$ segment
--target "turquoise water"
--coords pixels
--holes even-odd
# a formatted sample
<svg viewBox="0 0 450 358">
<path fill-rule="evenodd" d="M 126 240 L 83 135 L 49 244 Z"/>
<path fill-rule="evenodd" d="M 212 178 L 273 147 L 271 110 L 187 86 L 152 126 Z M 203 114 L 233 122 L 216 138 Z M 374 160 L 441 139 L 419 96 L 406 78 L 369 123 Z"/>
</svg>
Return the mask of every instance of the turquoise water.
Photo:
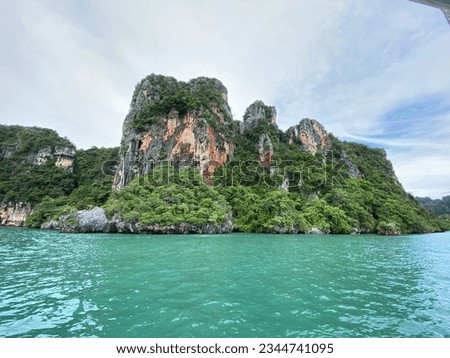
<svg viewBox="0 0 450 358">
<path fill-rule="evenodd" d="M 169 236 L 93 235 L 73 235 L 54 232 L 0 228 L 0 337 L 450 337 L 450 233 L 396 237 L 360 236 L 259 235 L 251 234 Z"/>
</svg>

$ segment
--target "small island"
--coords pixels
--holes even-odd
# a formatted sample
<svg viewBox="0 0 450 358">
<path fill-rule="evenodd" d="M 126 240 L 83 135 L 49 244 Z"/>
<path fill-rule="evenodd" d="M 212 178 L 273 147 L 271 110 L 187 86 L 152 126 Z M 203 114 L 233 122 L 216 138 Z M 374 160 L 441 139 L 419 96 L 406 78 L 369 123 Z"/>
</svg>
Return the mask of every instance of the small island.
<svg viewBox="0 0 450 358">
<path fill-rule="evenodd" d="M 183 82 L 171 77 L 151 74 L 138 83 L 133 94 L 129 112 L 125 119 L 120 147 L 79 150 L 66 138 L 62 138 L 52 129 L 0 125 L 0 211 L 1 225 L 60 230 L 64 232 L 108 232 L 158 234 L 193 233 L 226 233 L 230 232 L 300 234 L 351 234 L 374 233 L 385 235 L 438 232 L 449 229 L 449 223 L 422 207 L 412 195 L 405 192 L 384 150 L 361 144 L 341 141 L 330 133 L 315 119 L 301 119 L 298 124 L 284 131 L 277 127 L 277 109 L 258 100 L 248 106 L 241 122 L 233 118 L 227 101 L 228 91 L 218 79 L 202 77 Z"/>
</svg>

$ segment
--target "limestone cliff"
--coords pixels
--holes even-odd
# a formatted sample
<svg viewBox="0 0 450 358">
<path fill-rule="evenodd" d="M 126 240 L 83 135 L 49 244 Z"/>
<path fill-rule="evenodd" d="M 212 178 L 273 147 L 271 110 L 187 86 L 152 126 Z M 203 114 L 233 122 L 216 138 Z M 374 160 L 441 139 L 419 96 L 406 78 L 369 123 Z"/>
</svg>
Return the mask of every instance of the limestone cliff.
<svg viewBox="0 0 450 358">
<path fill-rule="evenodd" d="M 4 203 L 0 204 L 0 226 L 4 226 L 23 227 L 26 219 L 33 211 L 34 209 L 32 205 L 28 203 L 24 203 L 20 202 L 16 203 L 11 202 L 9 203 Z"/>
<path fill-rule="evenodd" d="M 259 136 L 256 145 L 258 152 L 259 161 L 264 167 L 268 167 L 272 164 L 274 156 L 274 148 L 270 134 L 279 131 L 276 122 L 276 111 L 275 107 L 266 105 L 263 101 L 257 100 L 250 105 L 246 110 L 243 117 L 243 122 L 240 123 L 240 134 L 247 137 L 257 131 L 258 133 L 262 132 Z"/>
<path fill-rule="evenodd" d="M 185 82 L 169 77 L 151 74 L 137 84 L 124 123 L 120 150 L 92 150 L 75 152 L 75 146 L 50 129 L 0 126 L 0 225 L 24 226 L 37 227 L 72 232 L 177 233 L 223 233 L 233 231 L 291 233 L 357 233 L 368 232 L 386 234 L 428 232 L 446 229 L 444 225 L 424 209 L 401 187 L 384 150 L 337 139 L 316 120 L 304 119 L 286 131 L 277 128 L 275 108 L 257 100 L 248 107 L 241 122 L 233 120 L 227 101 L 227 90 L 219 80 L 202 77 Z M 114 180 L 109 176 L 104 168 L 113 168 Z M 160 165 L 165 161 L 170 161 L 170 165 Z M 139 175 L 143 180 L 133 181 Z"/>
<path fill-rule="evenodd" d="M 35 165 L 42 165 L 50 161 L 54 161 L 54 166 L 72 171 L 76 153 L 76 149 L 74 145 L 66 139 L 59 137 L 55 131 L 49 129 L 34 127 L 25 127 L 0 125 L 0 159 L 10 160 L 16 163 L 25 161 Z"/>
<path fill-rule="evenodd" d="M 292 142 L 295 138 L 299 140 L 301 144 L 300 148 L 314 155 L 318 152 L 324 152 L 331 148 L 331 143 L 327 132 L 323 126 L 318 121 L 311 119 L 302 119 L 299 124 L 288 129 L 288 133 L 290 136 Z"/>
<path fill-rule="evenodd" d="M 267 134 L 262 134 L 259 139 L 258 144 L 259 160 L 262 165 L 266 167 L 269 167 L 272 163 L 274 153 L 273 146 L 272 142 L 270 138 Z"/>
<path fill-rule="evenodd" d="M 275 107 L 271 106 L 267 106 L 263 101 L 258 100 L 253 103 L 247 108 L 243 117 L 243 121 L 241 125 L 241 131 L 242 133 L 248 130 L 250 130 L 261 124 L 265 123 L 276 126 L 276 111 Z"/>
<path fill-rule="evenodd" d="M 55 196 L 67 193 L 72 190 L 75 181 L 73 171 L 76 152 L 75 147 L 69 140 L 61 137 L 53 130 L 44 128 L 0 125 L 0 212 L 1 218 L 0 225 L 11 226 L 23 226 L 26 219 L 33 211 L 34 207 L 46 196 Z"/>
<path fill-rule="evenodd" d="M 120 189 L 136 177 L 147 173 L 158 163 L 165 160 L 173 162 L 176 166 L 187 167 L 198 167 L 207 183 L 211 183 L 211 178 L 215 171 L 233 156 L 234 144 L 226 135 L 227 129 L 231 128 L 232 122 L 231 112 L 227 102 L 227 90 L 220 81 L 203 77 L 192 80 L 187 83 L 178 81 L 171 77 L 159 76 L 153 74 L 143 79 L 137 86 L 132 99 L 130 110 L 124 121 L 119 164 L 112 188 Z"/>
<path fill-rule="evenodd" d="M 68 170 L 73 170 L 73 168 L 76 151 L 74 147 L 62 147 L 57 146 L 53 147 L 46 147 L 41 149 L 36 153 L 31 153 L 29 156 L 29 161 L 34 164 L 41 165 L 47 163 L 47 161 L 55 159 L 55 166 L 61 168 Z"/>
</svg>

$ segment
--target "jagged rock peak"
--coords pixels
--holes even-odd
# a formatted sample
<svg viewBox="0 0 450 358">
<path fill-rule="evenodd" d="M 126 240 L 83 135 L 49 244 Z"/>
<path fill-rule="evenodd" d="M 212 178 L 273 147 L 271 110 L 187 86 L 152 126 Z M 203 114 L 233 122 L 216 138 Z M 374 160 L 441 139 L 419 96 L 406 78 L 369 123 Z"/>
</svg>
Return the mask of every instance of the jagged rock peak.
<svg viewBox="0 0 450 358">
<path fill-rule="evenodd" d="M 142 79 L 136 86 L 132 98 L 130 106 L 130 110 L 124 122 L 124 131 L 141 132 L 148 127 L 149 122 L 154 122 L 159 118 L 177 115 L 181 117 L 185 116 L 188 112 L 194 115 L 200 115 L 211 118 L 211 114 L 218 115 L 221 122 L 227 122 L 232 121 L 232 114 L 227 102 L 227 90 L 221 81 L 214 78 L 200 77 L 191 80 L 187 82 L 179 81 L 173 77 L 152 74 Z"/>
<path fill-rule="evenodd" d="M 323 152 L 331 148 L 331 142 L 328 134 L 324 127 L 317 120 L 311 119 L 306 119 L 301 120 L 299 124 L 295 126 L 288 129 L 288 133 L 290 134 L 292 140 L 295 138 L 300 140 L 301 145 L 301 149 L 310 153 L 314 155 L 319 151 Z"/>
<path fill-rule="evenodd" d="M 230 109 L 227 102 L 227 91 L 224 85 L 218 79 L 202 77 L 193 79 L 188 82 L 177 81 L 175 78 L 152 74 L 146 77 L 138 83 L 134 92 L 129 113 L 124 121 L 119 164 L 112 188 L 119 189 L 126 185 L 137 176 L 148 173 L 154 165 L 163 160 L 167 160 L 187 166 L 199 168 L 206 181 L 210 183 L 215 170 L 228 161 L 233 156 L 234 144 L 229 133 L 229 125 L 233 121 Z"/>
<path fill-rule="evenodd" d="M 174 77 L 157 74 L 152 73 L 141 80 L 136 86 L 132 97 L 131 108 L 137 106 L 139 107 L 147 103 L 160 100 L 167 96 L 171 96 L 184 90 L 189 92 L 192 94 L 200 94 L 206 90 L 219 94 L 227 104 L 227 100 L 228 92 L 226 88 L 220 80 L 214 78 L 202 77 L 195 78 L 187 82 L 179 81 Z"/>
<path fill-rule="evenodd" d="M 264 122 L 269 124 L 276 125 L 276 111 L 275 107 L 271 106 L 267 106 L 263 101 L 258 100 L 253 103 L 247 108 L 243 117 L 243 131 L 254 127 Z"/>
</svg>

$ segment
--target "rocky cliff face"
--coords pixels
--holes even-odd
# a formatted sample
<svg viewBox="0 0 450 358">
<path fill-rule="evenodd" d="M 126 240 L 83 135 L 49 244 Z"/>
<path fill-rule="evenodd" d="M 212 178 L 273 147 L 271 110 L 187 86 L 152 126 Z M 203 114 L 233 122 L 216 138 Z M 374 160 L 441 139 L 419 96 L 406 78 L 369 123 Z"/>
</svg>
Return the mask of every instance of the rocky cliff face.
<svg viewBox="0 0 450 358">
<path fill-rule="evenodd" d="M 317 121 L 312 119 L 302 119 L 298 125 L 289 128 L 288 131 L 292 142 L 295 138 L 301 141 L 301 149 L 310 153 L 314 155 L 319 151 L 324 152 L 331 148 L 331 144 L 330 139 L 327 132 L 323 126 Z"/>
<path fill-rule="evenodd" d="M 74 181 L 73 167 L 76 153 L 75 146 L 68 140 L 59 136 L 57 132 L 44 128 L 0 125 L 0 183 L 0 210 L 1 220 L 0 225 L 11 226 L 23 226 L 27 217 L 42 198 L 69 191 Z"/>
<path fill-rule="evenodd" d="M 270 138 L 267 134 L 262 134 L 259 139 L 258 144 L 259 159 L 262 165 L 266 167 L 268 167 L 271 165 L 274 153 L 273 146 L 273 145 Z"/>
<path fill-rule="evenodd" d="M 269 167 L 272 163 L 274 155 L 274 148 L 269 133 L 266 133 L 268 128 L 272 127 L 273 130 L 278 130 L 276 122 L 276 112 L 275 107 L 266 105 L 263 101 L 258 100 L 252 103 L 246 110 L 243 117 L 243 122 L 240 123 L 240 134 L 245 136 L 261 127 L 265 128 L 264 133 L 260 134 L 258 141 L 256 144 L 259 156 L 260 163 L 265 167 Z"/>
<path fill-rule="evenodd" d="M 55 131 L 49 129 L 34 127 L 6 126 L 0 124 L 0 159 L 5 159 L 10 160 L 15 163 L 26 161 L 31 164 L 38 165 L 42 165 L 46 163 L 50 160 L 55 160 L 55 166 L 69 170 L 73 170 L 74 161 L 76 154 L 76 147 L 66 139 L 59 137 Z"/>
<path fill-rule="evenodd" d="M 49 160 L 55 159 L 55 166 L 61 168 L 68 170 L 73 170 L 74 161 L 76 153 L 75 147 L 66 147 L 56 146 L 54 147 L 46 147 L 39 150 L 36 154 L 32 153 L 29 155 L 28 160 L 32 163 L 38 165 L 44 164 Z"/>
<path fill-rule="evenodd" d="M 219 80 L 201 77 L 185 83 L 170 77 L 150 75 L 137 84 L 124 125 L 118 165 L 111 157 L 118 157 L 118 151 L 77 151 L 76 170 L 72 171 L 76 148 L 67 140 L 50 129 L 0 126 L 0 225 L 23 226 L 26 218 L 36 208 L 26 225 L 69 232 L 175 233 L 223 233 L 232 231 L 286 233 L 347 233 L 378 232 L 384 235 L 433 231 L 446 228 L 416 203 L 400 186 L 385 151 L 360 144 L 340 141 L 329 133 L 316 120 L 304 119 L 285 133 L 276 126 L 276 109 L 257 100 L 248 107 L 241 122 L 233 120 L 227 101 L 227 90 Z M 110 191 L 112 181 L 105 171 L 106 166 L 115 171 L 113 188 L 122 190 Z M 152 170 L 166 160 L 172 163 Z M 129 183 L 139 175 L 143 180 Z M 193 180 L 186 186 L 187 177 Z M 179 174 L 171 177 L 165 173 Z"/>
<path fill-rule="evenodd" d="M 32 205 L 28 203 L 14 203 L 6 203 L 0 204 L 0 226 L 4 226 L 23 227 L 26 219 L 33 211 L 34 209 Z"/>
<path fill-rule="evenodd" d="M 245 113 L 243 117 L 243 121 L 241 125 L 241 133 L 244 133 L 245 131 L 250 130 L 263 123 L 265 123 L 276 126 L 276 111 L 275 107 L 271 106 L 267 106 L 263 101 L 258 100 L 253 103 L 247 108 Z"/>
<path fill-rule="evenodd" d="M 221 82 L 215 79 L 199 78 L 192 80 L 187 83 L 177 81 L 170 77 L 151 75 L 141 81 L 136 88 L 131 104 L 130 110 L 124 122 L 120 162 L 114 179 L 113 188 L 120 189 L 136 177 L 147 173 L 158 163 L 165 160 L 171 161 L 177 166 L 199 168 L 205 180 L 209 183 L 215 171 L 232 157 L 234 149 L 234 143 L 226 136 L 226 130 L 232 121 L 231 112 L 227 102 L 227 91 Z"/>
<path fill-rule="evenodd" d="M 226 221 L 221 224 L 215 224 L 195 225 L 186 223 L 177 225 L 164 226 L 162 225 L 143 225 L 137 221 L 132 223 L 123 221 L 117 215 L 110 219 L 107 218 L 104 209 L 96 207 L 91 210 L 83 210 L 75 212 L 71 215 L 63 216 L 58 220 L 52 220 L 45 223 L 40 227 L 42 229 L 58 230 L 64 233 L 106 233 L 108 232 L 134 234 L 187 234 L 191 233 L 198 234 L 218 234 L 229 233 L 233 231 L 233 227 L 231 219 L 231 214 L 227 215 Z"/>
</svg>

